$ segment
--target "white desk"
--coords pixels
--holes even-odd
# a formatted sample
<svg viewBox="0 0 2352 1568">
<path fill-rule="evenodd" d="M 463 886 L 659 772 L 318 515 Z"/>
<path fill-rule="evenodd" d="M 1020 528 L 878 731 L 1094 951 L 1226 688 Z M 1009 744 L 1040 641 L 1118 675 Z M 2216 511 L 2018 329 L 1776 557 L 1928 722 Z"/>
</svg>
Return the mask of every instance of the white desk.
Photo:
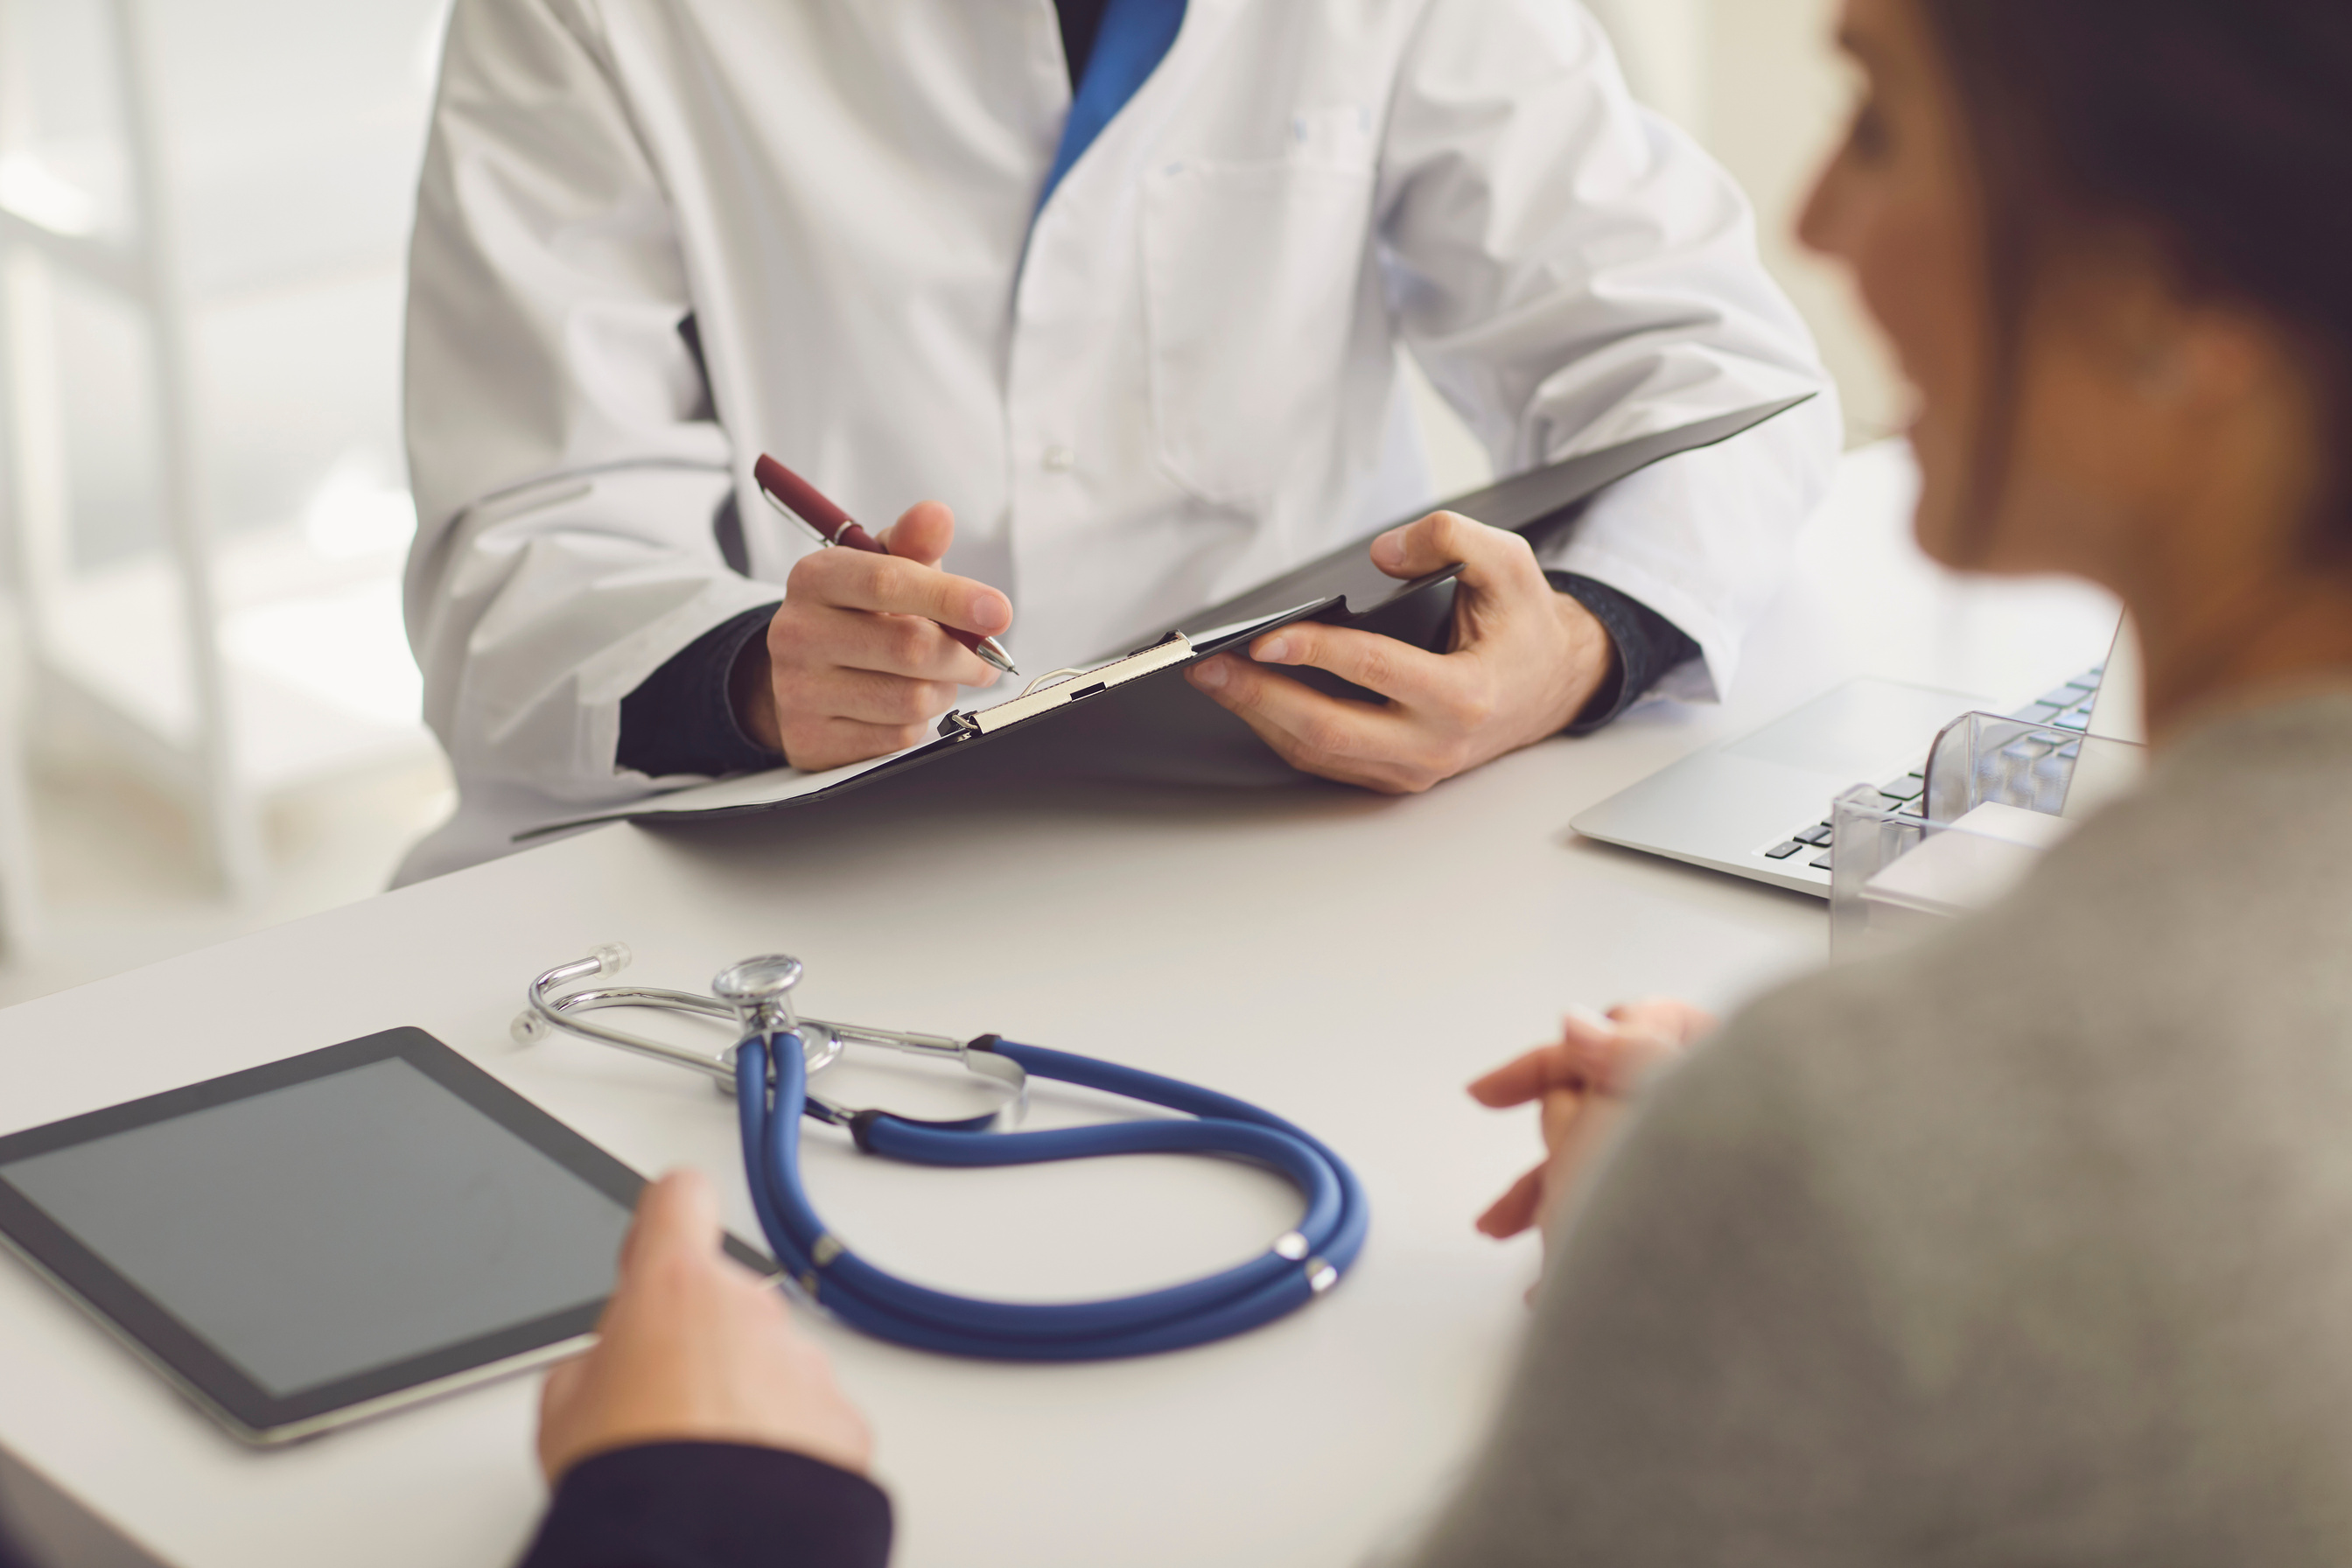
<svg viewBox="0 0 2352 1568">
<path fill-rule="evenodd" d="M 909 1353 L 821 1324 L 849 1391 L 874 1416 L 907 1567 L 1348 1564 L 1436 1490 L 1475 1438 L 1510 1352 L 1537 1253 L 1476 1237 L 1471 1217 L 1532 1156 L 1532 1126 L 1477 1110 L 1459 1088 L 1472 1074 L 1548 1036 L 1563 1006 L 1670 990 L 1719 1005 L 1819 956 L 1827 922 L 1818 901 L 1575 840 L 1564 826 L 1574 813 L 1672 759 L 1859 672 L 2023 697 L 2098 658 L 2114 612 L 2079 588 L 1955 584 L 1925 569 L 1900 542 L 1906 485 L 1899 454 L 1853 460 L 1727 709 L 1646 710 L 1592 741 L 1541 745 L 1412 800 L 1317 786 L 1248 795 L 1057 788 L 884 810 L 856 797 L 813 815 L 669 835 L 614 827 L 0 1014 L 0 1131 L 12 1131 L 404 1023 L 423 1026 L 643 1170 L 691 1162 L 721 1175 L 740 1232 L 757 1237 L 740 1184 L 730 1108 L 698 1079 L 574 1041 L 515 1047 L 507 1029 L 528 976 L 617 937 L 638 954 L 631 978 L 698 987 L 726 960 L 781 947 L 808 960 L 810 1012 L 952 1034 L 986 1032 L 1118 1058 L 1236 1092 L 1298 1119 L 1358 1164 L 1374 1205 L 1370 1247 L 1344 1288 L 1296 1317 L 1234 1342 L 1132 1363 L 1048 1368 L 971 1364 Z M 529 1444 L 536 1381 L 517 1380 L 274 1455 L 240 1450 L 19 1267 L 0 1264 L 0 1447 L 175 1568 L 468 1568 L 510 1561 L 541 1505 Z M 891 1168 L 830 1148 L 811 1156 L 811 1182 L 837 1229 L 872 1257 L 964 1289 L 1050 1294 L 1131 1288 L 1247 1254 L 1289 1222 L 1278 1184 L 1213 1163 L 1144 1159 L 1047 1171 L 940 1173 Z"/>
</svg>

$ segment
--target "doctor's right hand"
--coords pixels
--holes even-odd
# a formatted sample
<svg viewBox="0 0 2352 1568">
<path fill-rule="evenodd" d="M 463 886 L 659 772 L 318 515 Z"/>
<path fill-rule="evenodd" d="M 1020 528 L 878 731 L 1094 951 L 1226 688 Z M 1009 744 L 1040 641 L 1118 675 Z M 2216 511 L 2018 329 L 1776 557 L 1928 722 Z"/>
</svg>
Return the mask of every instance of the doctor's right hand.
<svg viewBox="0 0 2352 1568">
<path fill-rule="evenodd" d="M 953 515 L 942 503 L 923 502 L 909 510 L 882 536 L 888 556 L 835 547 L 816 551 L 796 563 L 764 639 L 748 647 L 732 671 L 730 698 L 745 732 L 803 771 L 822 771 L 898 751 L 929 738 L 929 721 L 956 703 L 958 686 L 987 687 L 997 673 L 940 628 L 944 625 L 988 636 L 1003 632 L 1012 622 L 1012 606 L 997 588 L 937 569 L 953 539 Z"/>
<path fill-rule="evenodd" d="M 619 1284 L 598 1323 L 599 1342 L 583 1356 L 555 1368 L 544 1385 L 538 1447 L 541 1466 L 551 1482 L 594 1454 L 655 1443 L 683 1441 L 741 1444 L 791 1451 L 863 1475 L 870 1463 L 871 1441 L 866 1423 L 839 1390 L 822 1350 L 794 1329 L 779 1291 L 724 1255 L 716 1200 L 708 1181 L 694 1172 L 674 1172 L 645 1188 L 621 1257 Z"/>
</svg>

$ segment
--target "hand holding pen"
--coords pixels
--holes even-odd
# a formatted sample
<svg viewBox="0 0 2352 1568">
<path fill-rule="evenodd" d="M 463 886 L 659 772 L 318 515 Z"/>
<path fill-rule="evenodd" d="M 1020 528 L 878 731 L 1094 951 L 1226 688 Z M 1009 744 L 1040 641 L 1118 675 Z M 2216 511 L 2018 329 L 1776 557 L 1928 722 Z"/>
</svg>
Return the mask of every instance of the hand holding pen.
<svg viewBox="0 0 2352 1568">
<path fill-rule="evenodd" d="M 914 506 L 877 541 L 773 459 L 762 458 L 754 472 L 772 505 L 829 545 L 798 561 L 764 637 L 745 649 L 735 666 L 730 694 L 739 721 L 749 734 L 803 770 L 817 771 L 885 754 L 929 739 L 930 721 L 958 701 L 958 687 L 991 685 L 997 673 L 975 645 L 988 646 L 1005 667 L 1013 662 L 992 640 L 1013 620 L 1010 602 L 994 587 L 937 569 L 953 538 L 953 514 L 935 501 Z"/>
<path fill-rule="evenodd" d="M 762 455 L 754 465 L 755 480 L 772 507 L 825 546 L 838 546 L 864 552 L 887 555 L 895 553 L 885 543 L 874 538 L 840 508 L 773 458 Z M 1000 672 L 1018 673 L 1008 653 L 993 637 L 964 629 L 948 622 L 941 628 Z"/>
</svg>

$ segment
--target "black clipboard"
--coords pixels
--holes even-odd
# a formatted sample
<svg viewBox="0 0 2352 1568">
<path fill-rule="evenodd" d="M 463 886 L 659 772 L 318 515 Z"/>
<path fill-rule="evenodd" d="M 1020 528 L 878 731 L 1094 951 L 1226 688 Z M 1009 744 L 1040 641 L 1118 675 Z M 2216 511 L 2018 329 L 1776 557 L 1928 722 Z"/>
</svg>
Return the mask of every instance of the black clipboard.
<svg viewBox="0 0 2352 1568">
<path fill-rule="evenodd" d="M 1185 682 L 1182 668 L 1284 625 L 1307 620 L 1353 626 L 1432 648 L 1442 647 L 1451 623 L 1454 568 L 1404 584 L 1387 576 L 1370 563 L 1369 545 L 1382 529 L 1145 637 L 1063 682 L 1059 699 L 1014 721 L 988 726 L 968 721 L 989 709 L 959 710 L 943 721 L 939 737 L 908 751 L 819 774 L 782 769 L 660 795 L 612 810 L 542 826 L 514 836 L 517 841 L 615 819 L 649 823 L 727 819 L 803 805 L 953 759 L 950 771 L 1002 776 L 1119 779 L 1184 784 L 1252 785 L 1297 777 L 1238 719 Z M 1600 492 L 1659 461 L 1729 440 L 1811 400 L 1808 394 L 1706 419 L 1539 468 L 1432 507 L 1520 532 L 1540 550 L 1571 531 Z M 1285 673 L 1328 691 L 1366 695 L 1325 672 L 1286 668 Z M 1126 659 L 1151 667 L 1126 679 L 1108 679 Z M 1212 635 L 1193 636 L 1185 628 L 1216 628 Z"/>
</svg>

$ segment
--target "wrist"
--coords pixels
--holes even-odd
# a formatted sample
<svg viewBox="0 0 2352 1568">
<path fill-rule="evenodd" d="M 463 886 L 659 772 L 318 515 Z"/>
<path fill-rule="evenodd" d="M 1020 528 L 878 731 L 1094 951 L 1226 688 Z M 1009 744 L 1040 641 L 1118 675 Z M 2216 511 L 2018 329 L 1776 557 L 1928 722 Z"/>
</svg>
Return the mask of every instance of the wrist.
<svg viewBox="0 0 2352 1568">
<path fill-rule="evenodd" d="M 1604 583 L 1572 572 L 1549 569 L 1545 575 L 1556 592 L 1577 600 L 1599 623 L 1613 647 L 1612 674 L 1593 694 L 1585 708 L 1572 718 L 1568 732 L 1580 735 L 1598 730 L 1650 692 L 1669 671 L 1703 656 L 1700 647 L 1681 628 L 1642 602 Z"/>
<path fill-rule="evenodd" d="M 772 603 L 743 611 L 709 628 L 671 656 L 621 700 L 614 760 L 616 769 L 658 778 L 698 774 L 715 777 L 773 768 L 778 763 L 774 746 L 761 744 L 740 721 L 730 693 L 736 664 L 747 646 L 760 643 L 768 633 L 778 605 Z"/>
<path fill-rule="evenodd" d="M 781 726 L 774 701 L 772 661 L 765 632 L 747 639 L 738 653 L 729 671 L 728 690 L 730 707 L 743 733 L 770 751 L 782 752 Z"/>
<path fill-rule="evenodd" d="M 1553 590 L 1553 608 L 1567 643 L 1561 664 L 1562 676 L 1539 738 L 1557 734 L 1575 724 L 1595 707 L 1614 703 L 1624 679 L 1623 658 L 1614 637 L 1580 600 L 1564 590 Z"/>
</svg>

